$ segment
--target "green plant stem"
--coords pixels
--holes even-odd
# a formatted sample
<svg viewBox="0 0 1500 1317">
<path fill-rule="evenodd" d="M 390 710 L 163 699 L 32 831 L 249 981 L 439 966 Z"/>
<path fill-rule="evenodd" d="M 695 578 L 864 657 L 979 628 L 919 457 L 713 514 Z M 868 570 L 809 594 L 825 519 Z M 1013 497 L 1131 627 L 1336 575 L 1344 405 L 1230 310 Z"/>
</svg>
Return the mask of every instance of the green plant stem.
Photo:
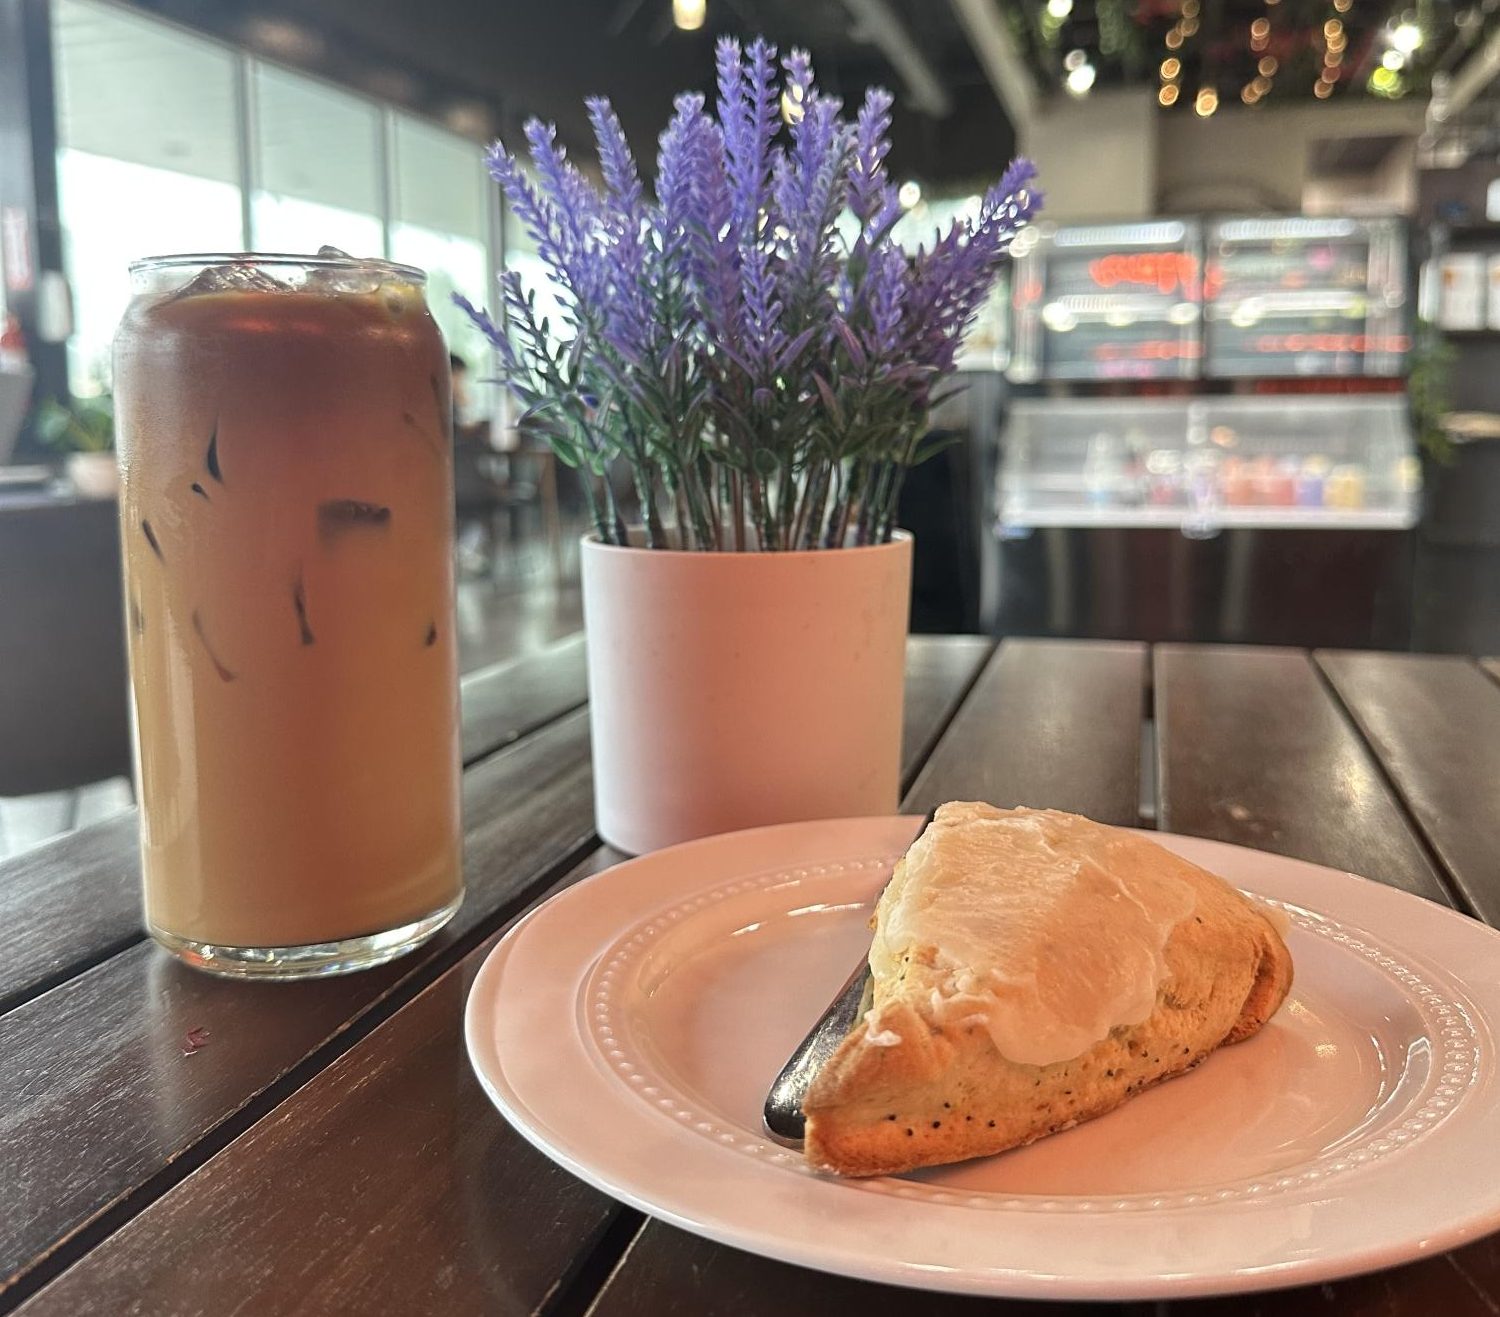
<svg viewBox="0 0 1500 1317">
<path fill-rule="evenodd" d="M 873 532 L 877 493 L 885 463 L 870 463 L 867 467 L 859 498 L 859 515 L 857 524 L 856 543 L 862 546 L 870 543 Z"/>
<path fill-rule="evenodd" d="M 893 474 L 888 478 L 888 490 L 883 494 L 881 504 L 881 517 L 876 536 L 876 543 L 890 543 L 895 526 L 901 494 L 909 467 L 905 463 L 894 468 Z"/>
<path fill-rule="evenodd" d="M 596 533 L 601 543 L 610 543 L 608 526 L 602 508 L 593 488 L 593 479 L 590 472 L 581 466 L 578 471 L 588 511 Z"/>
<path fill-rule="evenodd" d="M 613 537 L 607 537 L 605 542 L 621 546 L 628 546 L 629 540 L 626 524 L 621 514 L 610 475 L 606 472 L 602 479 L 605 491 L 610 521 L 613 527 Z"/>
<path fill-rule="evenodd" d="M 698 463 L 694 462 L 688 466 L 685 476 L 689 504 L 701 547 L 706 550 L 717 550 L 721 547 L 717 525 L 713 513 L 711 501 L 703 487 Z"/>
<path fill-rule="evenodd" d="M 732 472 L 730 477 L 732 496 L 732 512 L 735 550 L 742 552 L 745 548 L 745 529 L 746 521 L 744 485 L 739 472 Z"/>
<path fill-rule="evenodd" d="M 825 546 L 829 549 L 839 549 L 849 542 L 849 523 L 853 516 L 853 491 L 859 487 L 859 462 L 850 462 L 847 474 L 838 476 L 838 497 L 834 503 L 834 511 L 839 515 Z"/>
<path fill-rule="evenodd" d="M 829 481 L 829 464 L 825 461 L 819 463 L 810 474 L 804 485 L 793 525 L 792 547 L 800 550 L 814 547 L 812 542 L 821 523 L 821 513 Z"/>
</svg>

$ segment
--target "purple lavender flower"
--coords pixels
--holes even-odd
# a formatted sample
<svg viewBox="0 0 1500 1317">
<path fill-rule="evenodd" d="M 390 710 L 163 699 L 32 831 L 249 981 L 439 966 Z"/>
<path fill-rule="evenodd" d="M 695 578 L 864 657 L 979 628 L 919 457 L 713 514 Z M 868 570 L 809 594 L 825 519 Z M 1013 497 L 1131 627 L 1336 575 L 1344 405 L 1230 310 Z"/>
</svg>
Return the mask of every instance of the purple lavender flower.
<svg viewBox="0 0 1500 1317">
<path fill-rule="evenodd" d="M 888 137 L 893 99 L 889 91 L 871 87 L 858 114 L 849 175 L 850 208 L 864 229 L 889 203 L 895 203 L 894 189 L 889 189 L 884 161 L 889 149 Z"/>
<path fill-rule="evenodd" d="M 737 41 L 726 37 L 717 42 L 718 110 L 732 200 L 731 218 L 741 247 L 753 242 L 758 234 L 770 165 L 770 151 L 779 123 L 775 69 L 776 47 L 758 37 L 743 54 Z"/>
<path fill-rule="evenodd" d="M 868 92 L 852 125 L 841 119 L 839 101 L 819 95 L 807 53 L 793 49 L 778 66 L 777 50 L 763 39 L 744 47 L 727 38 L 716 46 L 716 119 L 700 94 L 680 95 L 658 145 L 655 199 L 647 196 L 619 120 L 603 98 L 588 101 L 604 185 L 602 194 L 570 163 L 551 128 L 533 121 L 524 128 L 535 176 L 496 143 L 488 165 L 551 273 L 566 306 L 561 326 L 538 319 L 536 298 L 513 270 L 501 278 L 503 324 L 461 298 L 459 304 L 495 348 L 507 383 L 524 406 L 523 424 L 548 438 L 563 458 L 590 472 L 585 488 L 600 537 L 624 543 L 623 521 L 638 516 L 652 545 L 665 542 L 662 507 L 675 507 L 681 535 L 695 547 L 809 547 L 888 538 L 904 470 L 917 459 L 930 401 L 1009 252 L 1011 240 L 1042 204 L 1031 163 L 1018 159 L 983 197 L 978 213 L 908 257 L 891 234 L 901 210 L 886 167 L 892 100 L 883 90 Z M 639 507 L 622 511 L 608 474 L 618 462 L 630 468 Z M 852 242 L 839 237 L 838 219 L 846 209 L 859 225 Z M 784 134 L 778 110 L 784 95 L 789 126 Z"/>
</svg>

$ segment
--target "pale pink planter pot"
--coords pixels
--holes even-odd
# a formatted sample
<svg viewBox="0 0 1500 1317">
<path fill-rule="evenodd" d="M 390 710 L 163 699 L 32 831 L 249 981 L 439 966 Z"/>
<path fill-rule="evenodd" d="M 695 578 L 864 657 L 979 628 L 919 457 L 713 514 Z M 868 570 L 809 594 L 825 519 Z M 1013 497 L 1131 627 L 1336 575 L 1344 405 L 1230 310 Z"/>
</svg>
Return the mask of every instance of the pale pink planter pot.
<svg viewBox="0 0 1500 1317">
<path fill-rule="evenodd" d="M 582 566 L 597 826 L 601 838 L 635 855 L 701 836 L 756 826 L 821 818 L 888 815 L 897 810 L 912 541 L 903 533 L 890 544 L 840 550 L 781 553 L 699 553 L 615 547 L 584 540 Z"/>
</svg>

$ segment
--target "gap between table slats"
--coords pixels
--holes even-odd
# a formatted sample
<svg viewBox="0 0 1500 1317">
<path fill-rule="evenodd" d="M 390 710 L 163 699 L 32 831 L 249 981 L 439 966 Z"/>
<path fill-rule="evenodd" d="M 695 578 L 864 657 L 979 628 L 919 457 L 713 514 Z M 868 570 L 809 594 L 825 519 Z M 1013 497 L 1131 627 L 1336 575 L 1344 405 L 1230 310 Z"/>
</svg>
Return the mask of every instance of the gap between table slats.
<svg viewBox="0 0 1500 1317">
<path fill-rule="evenodd" d="M 1452 897 L 1370 751 L 1306 654 L 1288 649 L 1165 645 L 1155 651 L 1156 723 L 1158 745 L 1159 825 L 1163 830 L 1218 839 L 1349 870 L 1450 905 Z"/>
<path fill-rule="evenodd" d="M 1492 925 L 1500 922 L 1500 688 L 1465 657 L 1320 651 L 1315 658 L 1466 905 Z"/>
</svg>

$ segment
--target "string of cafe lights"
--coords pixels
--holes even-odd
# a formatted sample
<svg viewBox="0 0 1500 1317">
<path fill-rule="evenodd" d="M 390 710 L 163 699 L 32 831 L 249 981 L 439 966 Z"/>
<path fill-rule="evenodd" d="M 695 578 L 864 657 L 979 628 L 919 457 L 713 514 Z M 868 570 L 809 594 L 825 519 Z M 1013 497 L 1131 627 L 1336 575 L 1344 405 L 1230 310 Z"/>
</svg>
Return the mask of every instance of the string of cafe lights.
<svg viewBox="0 0 1500 1317">
<path fill-rule="evenodd" d="M 1255 76 L 1245 84 L 1241 91 L 1241 99 L 1246 106 L 1256 105 L 1272 90 L 1275 77 L 1279 69 L 1279 59 L 1270 52 L 1271 32 L 1271 22 L 1269 13 L 1255 19 L 1250 26 L 1250 49 L 1252 54 L 1258 56 Z M 1280 0 L 1266 0 L 1267 10 L 1274 9 Z"/>
<path fill-rule="evenodd" d="M 1348 40 L 1341 19 L 1335 16 L 1325 20 L 1322 31 L 1324 42 L 1323 65 L 1313 89 L 1314 95 L 1319 99 L 1328 99 L 1343 74 L 1343 62 Z M 1346 9 L 1338 10 L 1339 0 L 1334 0 L 1336 12 L 1346 12 L 1351 0 L 1343 0 Z"/>
<path fill-rule="evenodd" d="M 1200 24 L 1201 0 L 1182 0 L 1178 18 L 1165 35 L 1164 43 L 1168 53 L 1159 66 L 1160 85 L 1158 92 L 1158 103 L 1164 107 L 1175 105 L 1181 95 L 1182 55 L 1185 43 L 1197 34 Z M 1210 89 L 1200 89 L 1194 105 L 1200 114 L 1211 114 L 1217 107 L 1217 95 Z M 1205 93 L 1212 97 L 1212 104 L 1203 109 Z"/>
</svg>

